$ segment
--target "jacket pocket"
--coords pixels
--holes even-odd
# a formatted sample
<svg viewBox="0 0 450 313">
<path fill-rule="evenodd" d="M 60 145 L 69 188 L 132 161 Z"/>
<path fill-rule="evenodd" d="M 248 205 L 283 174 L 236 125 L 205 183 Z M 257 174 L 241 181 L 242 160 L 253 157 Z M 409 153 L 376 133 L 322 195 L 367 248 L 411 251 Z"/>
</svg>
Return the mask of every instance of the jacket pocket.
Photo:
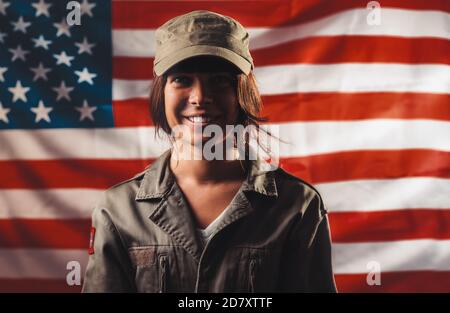
<svg viewBox="0 0 450 313">
<path fill-rule="evenodd" d="M 167 256 L 165 255 L 160 255 L 159 258 L 160 275 L 159 286 L 159 292 L 162 293 L 166 292 L 167 278 Z"/>
<path fill-rule="evenodd" d="M 239 267 L 237 270 L 237 274 L 233 277 L 234 285 L 229 281 L 228 289 L 234 292 L 248 292 L 252 293 L 265 292 L 272 292 L 276 290 L 276 286 L 279 269 L 279 254 L 280 250 L 271 248 L 247 247 L 236 247 L 235 253 L 239 253 Z M 234 255 L 235 259 L 238 256 Z"/>
<path fill-rule="evenodd" d="M 149 246 L 151 247 L 135 247 L 129 248 L 128 252 L 129 254 L 130 260 L 133 266 L 136 267 L 149 267 L 155 264 L 156 255 L 156 251 L 155 247 Z"/>
<path fill-rule="evenodd" d="M 249 266 L 248 270 L 249 284 L 248 288 L 251 293 L 254 293 L 255 291 L 255 286 L 256 270 L 257 262 L 256 258 L 252 257 L 253 258 L 250 258 Z"/>
<path fill-rule="evenodd" d="M 160 293 L 169 292 L 167 291 L 174 286 L 169 286 L 168 278 L 172 275 L 170 272 L 170 265 L 169 261 L 173 252 L 173 247 L 169 246 L 142 246 L 140 247 L 134 247 L 129 249 L 129 255 L 135 271 L 135 281 L 137 292 L 143 292 Z"/>
</svg>

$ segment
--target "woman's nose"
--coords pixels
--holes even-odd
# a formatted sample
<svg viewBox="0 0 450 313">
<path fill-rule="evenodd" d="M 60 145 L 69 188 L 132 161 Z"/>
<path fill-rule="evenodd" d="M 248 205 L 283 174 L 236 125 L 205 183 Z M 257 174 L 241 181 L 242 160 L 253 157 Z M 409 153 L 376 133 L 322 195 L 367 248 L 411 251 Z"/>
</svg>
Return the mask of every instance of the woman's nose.
<svg viewBox="0 0 450 313">
<path fill-rule="evenodd" d="M 192 105 L 199 106 L 203 106 L 212 103 L 212 96 L 211 91 L 206 82 L 205 82 L 200 79 L 195 79 L 191 89 L 189 100 L 189 101 Z"/>
</svg>

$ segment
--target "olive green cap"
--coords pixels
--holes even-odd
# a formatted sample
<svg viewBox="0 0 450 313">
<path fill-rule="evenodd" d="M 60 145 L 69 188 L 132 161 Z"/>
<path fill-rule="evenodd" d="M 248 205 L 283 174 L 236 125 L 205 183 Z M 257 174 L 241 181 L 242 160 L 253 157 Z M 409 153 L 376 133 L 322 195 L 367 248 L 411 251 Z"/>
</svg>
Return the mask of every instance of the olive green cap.
<svg viewBox="0 0 450 313">
<path fill-rule="evenodd" d="M 202 10 L 200 11 L 194 11 L 174 18 L 168 21 L 157 29 L 155 34 L 156 44 L 156 50 L 154 62 L 154 70 L 157 76 L 164 74 L 170 68 L 179 62 L 192 57 L 205 55 L 206 56 L 216 56 L 225 59 L 238 67 L 241 71 L 247 75 L 254 67 L 252 58 L 249 50 L 249 34 L 241 24 L 235 20 L 229 17 L 209 11 Z"/>
</svg>

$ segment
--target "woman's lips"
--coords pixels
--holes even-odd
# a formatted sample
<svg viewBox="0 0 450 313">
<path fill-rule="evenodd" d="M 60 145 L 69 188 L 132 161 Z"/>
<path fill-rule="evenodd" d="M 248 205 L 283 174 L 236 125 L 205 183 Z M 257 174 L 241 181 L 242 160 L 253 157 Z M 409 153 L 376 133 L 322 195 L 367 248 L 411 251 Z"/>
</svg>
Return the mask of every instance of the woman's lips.
<svg viewBox="0 0 450 313">
<path fill-rule="evenodd" d="M 201 116 L 196 116 L 188 117 L 184 116 L 183 118 L 189 123 L 193 125 L 208 125 L 213 124 L 213 123 L 218 121 L 219 117 L 220 116 L 210 117 L 205 116 L 199 117 Z"/>
</svg>

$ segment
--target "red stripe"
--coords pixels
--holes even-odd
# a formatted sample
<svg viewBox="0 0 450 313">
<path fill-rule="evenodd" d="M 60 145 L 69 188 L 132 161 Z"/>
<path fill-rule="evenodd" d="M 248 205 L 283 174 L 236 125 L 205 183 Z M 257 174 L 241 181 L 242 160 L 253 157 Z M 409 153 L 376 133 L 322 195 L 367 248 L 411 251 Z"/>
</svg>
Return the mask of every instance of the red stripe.
<svg viewBox="0 0 450 313">
<path fill-rule="evenodd" d="M 339 292 L 364 292 L 368 293 L 383 292 L 450 292 L 450 271 L 410 271 L 406 272 L 381 272 L 381 286 L 371 286 L 366 283 L 367 274 L 340 274 L 334 275 Z"/>
<path fill-rule="evenodd" d="M 450 41 L 442 39 L 418 38 L 406 38 L 382 36 L 330 36 L 328 37 L 315 37 L 298 40 L 262 49 L 256 50 L 251 52 L 255 62 L 255 66 L 261 66 L 298 63 L 320 64 L 354 62 L 406 63 L 411 64 L 437 63 L 450 64 L 448 53 L 450 49 Z"/>
<path fill-rule="evenodd" d="M 446 94 L 418 93 L 330 93 L 301 93 L 267 96 L 263 96 L 264 107 L 261 115 L 268 118 L 270 123 L 310 121 L 345 121 L 380 118 L 409 119 L 432 119 L 450 121 L 450 95 Z M 152 126 L 149 109 L 148 99 L 130 99 L 122 101 L 113 101 L 113 112 L 116 127 Z"/>
<path fill-rule="evenodd" d="M 69 286 L 65 280 L 57 279 L 12 279 L 0 278 L 0 293 L 80 293 L 82 286 Z"/>
<path fill-rule="evenodd" d="M 388 179 L 406 177 L 431 177 L 450 178 L 450 173 L 448 170 L 448 164 L 450 164 L 450 153 L 448 152 L 420 149 L 407 149 L 403 150 L 369 150 L 342 152 L 316 155 L 307 157 L 285 158 L 281 159 L 281 167 L 291 173 L 313 184 L 360 179 Z"/>
<path fill-rule="evenodd" d="M 0 161 L 0 172 L 8 178 L 0 181 L 0 188 L 88 188 L 104 189 L 126 179 L 130 178 L 143 170 L 152 161 L 143 159 L 125 160 L 87 159 L 67 159 L 65 160 L 44 160 L 22 161 Z"/>
<path fill-rule="evenodd" d="M 113 101 L 113 115 L 115 127 L 124 127 L 147 126 L 153 126 L 153 123 L 151 119 L 150 114 L 149 99 L 136 98 L 120 101 Z"/>
<path fill-rule="evenodd" d="M 112 76 L 114 79 L 137 80 L 149 80 L 153 79 L 153 64 L 154 58 L 150 57 L 134 57 L 114 56 L 112 63 Z"/>
<path fill-rule="evenodd" d="M 325 37 L 316 37 L 298 40 L 262 49 L 251 51 L 255 66 L 263 66 L 289 64 L 323 64 L 353 62 L 370 63 L 370 62 L 391 63 L 422 64 L 450 64 L 448 53 L 450 49 L 450 41 L 441 39 L 421 38 L 414 38 L 359 36 L 329 36 Z M 134 79 L 149 80 L 153 78 L 153 58 L 119 57 L 113 57 L 113 77 L 117 79 Z"/>
<path fill-rule="evenodd" d="M 210 10 L 222 14 L 231 16 L 247 27 L 291 25 L 306 22 L 350 9 L 365 9 L 368 2 L 359 0 L 333 1 L 301 0 L 289 0 L 282 3 L 278 0 L 250 1 L 241 1 L 122 1 L 112 1 L 112 27 L 116 29 L 121 28 L 157 28 L 170 18 L 196 10 Z M 437 1 L 419 0 L 385 0 L 380 4 L 384 8 L 395 8 L 421 10 L 437 10 L 449 12 L 450 8 L 446 0 Z"/>
<path fill-rule="evenodd" d="M 355 292 L 373 293 L 384 292 L 450 292 L 450 272 L 446 271 L 410 271 L 406 272 L 381 272 L 381 286 L 369 286 L 366 282 L 367 274 L 335 274 L 335 278 L 338 289 L 340 293 Z M 64 280 L 36 279 L 0 279 L 0 292 L 68 292 L 79 293 L 81 290 L 81 286 L 68 286 Z"/>
<path fill-rule="evenodd" d="M 113 59 L 113 69 L 112 77 L 116 79 L 126 79 L 130 80 L 141 79 L 153 79 L 153 58 L 130 57 L 116 56 Z"/>
<path fill-rule="evenodd" d="M 409 177 L 431 177 L 450 178 L 448 167 L 450 160 L 450 153 L 441 151 L 416 149 L 406 149 L 404 150 L 368 150 L 323 154 L 304 157 L 286 158 L 281 159 L 280 166 L 287 171 L 313 184 L 360 179 L 379 179 Z M 119 160 L 77 159 L 75 160 L 62 160 L 0 161 L 0 172 L 8 178 L 0 181 L 0 188 L 26 188 L 31 189 L 54 188 L 83 188 L 104 189 L 131 177 L 145 169 L 153 160 Z"/>
<path fill-rule="evenodd" d="M 338 243 L 372 242 L 401 240 L 424 239 L 450 239 L 450 210 L 413 209 L 403 210 L 372 212 L 332 212 L 332 207 L 329 216 L 333 242 Z M 349 208 L 357 210 L 357 208 Z"/>
<path fill-rule="evenodd" d="M 450 120 L 450 95 L 446 94 L 416 93 L 336 93 L 304 93 L 288 94 L 269 96 L 263 96 L 264 108 L 262 115 L 269 118 L 269 122 L 274 123 L 283 122 L 332 120 L 341 121 L 366 119 L 381 118 L 414 119 L 425 119 Z"/>
<path fill-rule="evenodd" d="M 46 248 L 48 247 L 58 249 L 86 249 L 86 255 L 89 247 L 89 235 L 91 223 L 90 219 L 70 219 L 66 220 L 46 219 L 0 219 L 0 247 L 5 248 Z"/>
<path fill-rule="evenodd" d="M 330 212 L 329 217 L 333 243 L 380 242 L 399 240 L 428 239 L 450 239 L 450 210 L 440 209 L 407 209 L 403 210 L 372 212 Z M 86 249 L 86 254 L 89 246 L 89 235 L 91 223 L 90 219 L 1 219 L 0 224 L 0 248 L 42 248 L 65 249 Z M 359 208 L 351 208 L 356 210 Z"/>
</svg>

